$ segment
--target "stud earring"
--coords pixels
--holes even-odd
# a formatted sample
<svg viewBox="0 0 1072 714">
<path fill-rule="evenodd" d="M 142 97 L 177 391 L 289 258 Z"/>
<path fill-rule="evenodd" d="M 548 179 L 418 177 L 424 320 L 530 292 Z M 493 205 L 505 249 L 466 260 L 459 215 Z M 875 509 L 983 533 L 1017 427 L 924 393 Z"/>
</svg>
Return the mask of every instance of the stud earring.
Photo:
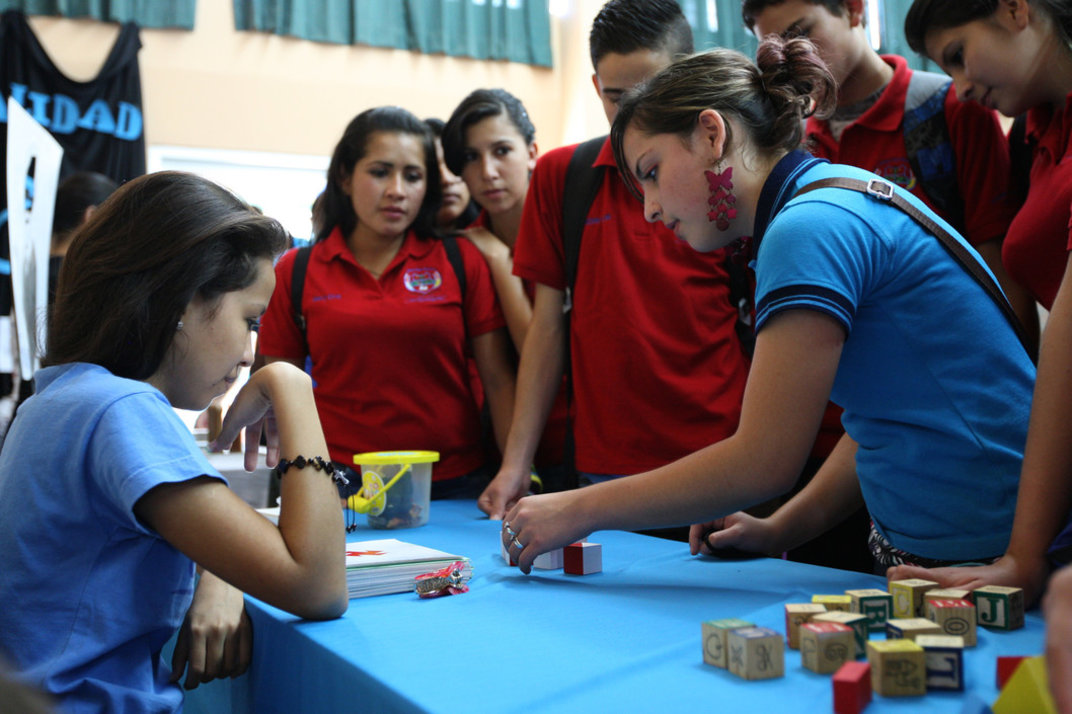
<svg viewBox="0 0 1072 714">
<path fill-rule="evenodd" d="M 716 167 L 718 173 L 708 170 L 704 172 L 709 185 L 710 196 L 708 202 L 712 208 L 708 213 L 709 221 L 715 222 L 718 229 L 723 231 L 729 229 L 729 222 L 735 218 L 737 213 L 734 207 L 736 198 L 732 191 L 732 166 L 721 170 L 722 163 L 721 159 Z"/>
<path fill-rule="evenodd" d="M 178 320 L 176 327 L 176 331 L 180 331 L 183 330 L 184 324 L 181 320 L 179 322 Z"/>
</svg>

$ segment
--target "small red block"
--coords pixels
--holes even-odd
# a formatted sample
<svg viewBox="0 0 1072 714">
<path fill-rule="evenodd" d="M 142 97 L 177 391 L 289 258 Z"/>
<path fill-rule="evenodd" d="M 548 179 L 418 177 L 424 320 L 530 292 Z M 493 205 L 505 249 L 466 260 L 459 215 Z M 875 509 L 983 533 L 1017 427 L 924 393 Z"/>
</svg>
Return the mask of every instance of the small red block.
<svg viewBox="0 0 1072 714">
<path fill-rule="evenodd" d="M 840 667 L 833 676 L 834 708 L 835 714 L 859 714 L 871 701 L 872 695 L 870 663 L 862 661 L 848 661 Z"/>
<path fill-rule="evenodd" d="M 997 687 L 999 691 L 1003 689 L 1008 680 L 1022 661 L 1028 658 L 1025 656 L 997 656 L 996 678 Z"/>
<path fill-rule="evenodd" d="M 601 544 L 586 542 L 578 542 L 565 547 L 563 551 L 563 569 L 566 574 L 583 575 L 600 572 L 602 571 Z"/>
</svg>

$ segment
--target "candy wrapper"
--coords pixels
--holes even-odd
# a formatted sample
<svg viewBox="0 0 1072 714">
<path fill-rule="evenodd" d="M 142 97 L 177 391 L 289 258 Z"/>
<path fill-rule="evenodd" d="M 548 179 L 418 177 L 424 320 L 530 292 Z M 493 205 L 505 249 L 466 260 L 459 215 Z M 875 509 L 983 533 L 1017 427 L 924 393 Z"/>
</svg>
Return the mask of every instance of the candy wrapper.
<svg viewBox="0 0 1072 714">
<path fill-rule="evenodd" d="M 469 578 L 464 573 L 464 562 L 456 561 L 441 569 L 430 573 L 415 576 L 415 592 L 422 598 L 431 598 L 468 592 L 467 582 Z"/>
</svg>

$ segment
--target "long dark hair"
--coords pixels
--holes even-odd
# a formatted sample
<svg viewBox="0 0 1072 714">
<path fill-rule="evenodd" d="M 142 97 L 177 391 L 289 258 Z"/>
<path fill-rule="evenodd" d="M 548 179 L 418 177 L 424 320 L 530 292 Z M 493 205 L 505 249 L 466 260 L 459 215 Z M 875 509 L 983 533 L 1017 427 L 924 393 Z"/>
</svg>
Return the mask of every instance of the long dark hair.
<svg viewBox="0 0 1072 714">
<path fill-rule="evenodd" d="M 266 217 L 220 186 L 193 174 L 169 171 L 142 176 L 121 186 L 97 210 L 77 234 L 63 262 L 54 306 L 51 312 L 45 366 L 81 361 L 101 365 L 120 377 L 145 380 L 157 371 L 174 337 L 178 321 L 195 296 L 212 303 L 225 293 L 249 287 L 256 278 L 257 259 L 274 257 L 286 247 L 290 236 L 276 220 Z"/>
<path fill-rule="evenodd" d="M 633 177 L 624 156 L 623 141 L 625 130 L 631 125 L 647 134 L 673 134 L 690 137 L 700 112 L 712 109 L 732 115 L 747 132 L 758 150 L 789 151 L 799 147 L 803 132 L 803 119 L 814 113 L 821 116 L 830 113 L 836 101 L 836 83 L 810 41 L 804 38 L 784 39 L 772 36 L 759 43 L 756 64 L 739 52 L 722 48 L 696 54 L 673 63 L 649 81 L 627 92 L 620 103 L 611 131 L 611 141 L 622 176 Z M 733 145 L 734 139 L 727 125 L 727 141 Z M 635 190 L 635 180 L 628 183 Z"/>
<path fill-rule="evenodd" d="M 972 21 L 991 17 L 999 8 L 1000 0 L 914 0 L 906 15 L 904 29 L 907 40 L 911 48 L 919 54 L 926 55 L 925 44 L 926 36 L 929 32 L 957 27 Z M 1051 18 L 1063 44 L 1067 47 L 1072 43 L 1072 4 L 1066 0 L 1029 0 L 1029 4 L 1040 10 Z"/>
<path fill-rule="evenodd" d="M 456 107 L 443 129 L 442 135 L 445 163 L 452 172 L 460 176 L 465 165 L 465 150 L 467 129 L 485 119 L 491 117 L 505 115 L 517 130 L 527 146 L 531 146 L 535 139 L 535 128 L 522 102 L 512 94 L 502 88 L 474 90 Z"/>
<path fill-rule="evenodd" d="M 316 237 L 317 242 L 325 239 L 337 225 L 345 236 L 349 236 L 358 223 L 350 198 L 342 189 L 342 184 L 352 173 L 355 165 L 366 155 L 369 138 L 376 132 L 409 134 L 419 138 L 424 148 L 425 163 L 426 192 L 418 214 L 411 227 L 421 237 L 435 237 L 435 218 L 443 196 L 433 134 L 427 125 L 410 112 L 400 107 L 386 106 L 369 109 L 359 114 L 350 122 L 335 149 L 327 173 L 327 185 L 324 196 L 324 223 Z"/>
</svg>

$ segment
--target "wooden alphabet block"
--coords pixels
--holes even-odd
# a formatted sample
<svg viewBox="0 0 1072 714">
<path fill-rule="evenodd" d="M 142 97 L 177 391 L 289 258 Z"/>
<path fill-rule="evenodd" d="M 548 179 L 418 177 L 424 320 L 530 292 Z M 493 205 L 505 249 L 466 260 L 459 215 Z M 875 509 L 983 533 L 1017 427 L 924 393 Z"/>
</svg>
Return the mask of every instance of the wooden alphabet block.
<svg viewBox="0 0 1072 714">
<path fill-rule="evenodd" d="M 843 611 L 847 612 L 851 611 L 852 600 L 851 596 L 844 594 L 833 594 L 827 595 L 821 594 L 817 594 L 812 596 L 812 603 L 821 604 L 825 606 L 828 611 Z"/>
<path fill-rule="evenodd" d="M 563 569 L 564 557 L 563 549 L 559 548 L 537 556 L 533 562 L 533 568 L 545 570 Z"/>
<path fill-rule="evenodd" d="M 926 634 L 935 635 L 944 634 L 940 626 L 934 621 L 924 618 L 909 618 L 901 619 L 895 618 L 886 622 L 887 640 L 905 639 L 914 640 L 917 636 Z"/>
<path fill-rule="evenodd" d="M 732 630 L 747 627 L 754 627 L 754 623 L 734 618 L 729 618 L 702 622 L 703 659 L 705 663 L 722 668 L 727 668 L 728 660 L 727 651 L 727 635 Z"/>
<path fill-rule="evenodd" d="M 1025 658 L 1016 670 L 1003 689 L 992 707 L 994 714 L 1018 714 L 1022 712 L 1031 712 L 1031 714 L 1056 714 L 1056 708 L 1048 682 L 1048 677 L 1044 656 Z"/>
<path fill-rule="evenodd" d="M 972 603 L 972 591 L 967 589 L 952 588 L 944 589 L 939 588 L 926 591 L 924 595 L 925 602 L 931 600 L 937 599 L 956 600 L 966 600 Z"/>
<path fill-rule="evenodd" d="M 784 676 L 784 646 L 781 636 L 772 629 L 761 627 L 732 629 L 727 636 L 727 642 L 729 657 L 729 672 L 748 680 L 770 679 Z"/>
<path fill-rule="evenodd" d="M 931 581 L 919 579 L 906 579 L 889 583 L 889 590 L 893 600 L 893 617 L 898 618 L 913 618 L 925 616 L 924 603 L 924 595 L 929 590 L 938 588 L 938 583 Z"/>
<path fill-rule="evenodd" d="M 868 642 L 868 661 L 871 666 L 871 680 L 874 691 L 882 696 L 915 696 L 924 695 L 926 691 L 926 667 L 924 650 L 913 641 L 901 639 L 881 641 L 872 640 Z"/>
<path fill-rule="evenodd" d="M 858 658 L 866 655 L 866 644 L 869 638 L 869 620 L 865 615 L 849 612 L 835 611 L 816 615 L 812 618 L 812 622 L 833 622 L 851 627 L 854 635 L 854 650 L 852 658 Z"/>
<path fill-rule="evenodd" d="M 601 545 L 596 543 L 578 542 L 565 547 L 563 557 L 563 567 L 566 574 L 583 575 L 601 572 L 602 568 Z"/>
<path fill-rule="evenodd" d="M 834 696 L 834 714 L 860 714 L 872 700 L 871 674 L 870 665 L 866 662 L 848 661 L 834 675 L 832 679 Z"/>
<path fill-rule="evenodd" d="M 853 659 L 855 648 L 853 629 L 837 622 L 812 622 L 801 624 L 800 631 L 800 648 L 803 667 L 821 674 L 827 674 L 835 672 L 846 662 Z"/>
<path fill-rule="evenodd" d="M 999 690 L 1003 689 L 1008 680 L 1012 675 L 1023 660 L 1028 658 L 1025 656 L 998 656 L 996 666 L 996 685 Z"/>
<path fill-rule="evenodd" d="M 825 606 L 813 603 L 793 603 L 785 605 L 786 635 L 788 646 L 793 649 L 799 649 L 799 626 L 810 621 L 812 617 L 827 611 Z"/>
<path fill-rule="evenodd" d="M 978 624 L 997 629 L 1009 630 L 1016 629 L 1024 626 L 1024 604 L 1023 593 L 1021 588 L 997 586 L 990 585 L 978 588 L 973 591 L 977 614 L 977 620 Z"/>
<path fill-rule="evenodd" d="M 888 592 L 878 589 L 859 589 L 855 590 L 847 590 L 845 594 L 851 596 L 851 612 L 859 613 L 868 616 L 871 631 L 884 631 L 886 621 L 892 617 L 892 596 Z"/>
<path fill-rule="evenodd" d="M 927 601 L 927 617 L 937 623 L 945 634 L 963 637 L 965 647 L 973 647 L 977 644 L 976 625 L 976 607 L 966 600 L 949 600 L 939 599 Z"/>
<path fill-rule="evenodd" d="M 914 641 L 924 649 L 926 665 L 926 685 L 928 690 L 939 690 L 964 691 L 964 679 L 963 656 L 964 642 L 962 637 L 950 635 L 921 635 Z"/>
</svg>

